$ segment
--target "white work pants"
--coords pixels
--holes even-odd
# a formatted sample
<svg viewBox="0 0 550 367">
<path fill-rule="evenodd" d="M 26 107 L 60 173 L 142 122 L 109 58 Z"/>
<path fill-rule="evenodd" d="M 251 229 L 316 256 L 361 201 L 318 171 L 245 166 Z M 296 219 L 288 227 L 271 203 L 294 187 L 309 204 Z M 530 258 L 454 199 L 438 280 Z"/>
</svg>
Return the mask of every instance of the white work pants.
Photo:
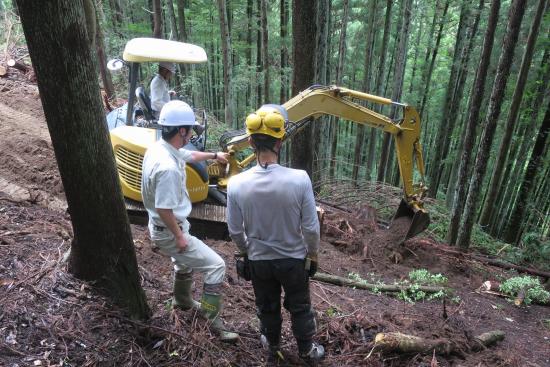
<svg viewBox="0 0 550 367">
<path fill-rule="evenodd" d="M 157 230 L 151 225 L 149 227 L 151 238 L 156 245 L 163 254 L 171 257 L 174 267 L 175 273 L 188 273 L 192 271 L 196 271 L 204 273 L 204 283 L 213 285 L 222 283 L 225 273 L 225 262 L 216 252 L 199 239 L 189 234 L 189 224 L 185 223 L 182 229 L 188 244 L 187 249 L 182 252 L 176 247 L 175 237 L 169 229 Z"/>
</svg>

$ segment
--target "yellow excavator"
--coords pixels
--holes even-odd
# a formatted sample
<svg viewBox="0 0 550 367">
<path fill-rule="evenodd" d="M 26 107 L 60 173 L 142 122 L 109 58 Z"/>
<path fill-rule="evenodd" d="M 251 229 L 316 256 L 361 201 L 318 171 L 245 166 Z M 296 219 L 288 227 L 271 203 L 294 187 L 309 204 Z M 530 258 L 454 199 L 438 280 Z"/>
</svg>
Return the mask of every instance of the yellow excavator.
<svg viewBox="0 0 550 367">
<path fill-rule="evenodd" d="M 410 217 L 410 226 L 404 239 L 412 237 L 425 230 L 429 224 L 429 216 L 423 206 L 423 198 L 427 189 L 424 185 L 424 168 L 420 138 L 421 125 L 419 115 L 413 107 L 384 98 L 337 86 L 312 86 L 283 104 L 288 114 L 288 120 L 284 140 L 289 140 L 301 129 L 321 116 L 330 115 L 387 132 L 393 136 L 403 187 L 403 196 L 394 218 Z M 144 89 L 136 86 L 140 61 L 203 62 L 206 58 L 206 54 L 198 56 L 196 51 L 192 58 L 182 50 L 197 46 L 156 39 L 134 39 L 127 44 L 123 60 L 117 60 L 128 65 L 130 70 L 130 88 L 128 104 L 110 113 L 107 120 L 123 193 L 127 201 L 128 214 L 134 223 L 144 223 L 147 217 L 142 205 L 140 191 L 142 162 L 146 149 L 160 138 L 160 132 L 151 112 Z M 188 193 L 194 205 L 189 219 L 196 234 L 216 238 L 226 237 L 226 227 L 215 224 L 225 224 L 225 194 L 228 180 L 249 167 L 255 160 L 255 155 L 249 148 L 248 137 L 244 130 L 224 132 L 219 142 L 222 149 L 230 154 L 229 164 L 223 165 L 218 163 L 188 164 L 186 168 Z M 362 105 L 360 101 L 384 105 L 392 105 L 402 110 L 402 117 L 397 120 L 393 120 Z M 177 44 L 182 48 L 181 57 L 173 56 L 160 58 L 150 51 L 154 44 L 159 49 L 158 42 Z M 205 117 L 196 137 L 184 149 L 204 150 L 208 128 L 207 122 Z M 138 107 L 127 108 L 134 105 L 134 94 L 138 101 Z M 116 69 L 116 61 L 111 61 L 111 69 Z M 414 182 L 415 171 L 419 177 L 418 182 Z M 133 42 L 133 49 L 127 46 Z"/>
</svg>

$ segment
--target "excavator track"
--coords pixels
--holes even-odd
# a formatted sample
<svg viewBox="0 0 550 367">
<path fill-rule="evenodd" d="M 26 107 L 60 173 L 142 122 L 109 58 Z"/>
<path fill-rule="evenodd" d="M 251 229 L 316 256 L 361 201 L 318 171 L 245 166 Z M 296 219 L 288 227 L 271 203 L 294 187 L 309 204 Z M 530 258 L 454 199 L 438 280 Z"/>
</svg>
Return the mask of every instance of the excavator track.
<svg viewBox="0 0 550 367">
<path fill-rule="evenodd" d="M 193 204 L 193 208 L 188 219 L 191 225 L 190 233 L 200 239 L 206 239 L 229 240 L 229 235 L 226 222 L 226 206 L 203 202 Z M 126 198 L 125 202 L 130 223 L 138 225 L 148 225 L 148 217 L 147 212 L 142 203 Z"/>
</svg>

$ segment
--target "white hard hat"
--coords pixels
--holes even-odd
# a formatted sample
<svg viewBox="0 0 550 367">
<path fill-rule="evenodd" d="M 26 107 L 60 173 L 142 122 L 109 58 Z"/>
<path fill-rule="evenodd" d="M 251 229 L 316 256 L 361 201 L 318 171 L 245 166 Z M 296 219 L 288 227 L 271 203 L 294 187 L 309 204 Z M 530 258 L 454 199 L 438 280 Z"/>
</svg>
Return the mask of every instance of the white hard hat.
<svg viewBox="0 0 550 367">
<path fill-rule="evenodd" d="M 167 62 L 161 62 L 160 61 L 159 66 L 164 68 L 171 72 L 171 73 L 175 73 L 176 69 L 176 67 L 175 63 Z"/>
<path fill-rule="evenodd" d="M 199 125 L 195 119 L 195 115 L 191 107 L 187 103 L 178 100 L 174 100 L 169 102 L 164 105 L 160 113 L 158 124 L 164 126 L 188 126 Z"/>
</svg>

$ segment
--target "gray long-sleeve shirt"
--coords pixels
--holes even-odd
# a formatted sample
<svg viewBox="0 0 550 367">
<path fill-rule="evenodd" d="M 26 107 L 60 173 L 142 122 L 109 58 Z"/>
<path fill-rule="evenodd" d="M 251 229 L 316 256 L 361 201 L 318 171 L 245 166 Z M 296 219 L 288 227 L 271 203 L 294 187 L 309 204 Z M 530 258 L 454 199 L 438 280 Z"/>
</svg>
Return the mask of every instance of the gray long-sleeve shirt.
<svg viewBox="0 0 550 367">
<path fill-rule="evenodd" d="M 268 260 L 286 258 L 304 259 L 308 253 L 317 254 L 320 236 L 319 224 L 311 182 L 306 172 L 273 164 L 265 168 L 256 166 L 231 178 L 228 185 L 227 221 L 230 235 L 241 251 L 246 251 L 250 260 Z"/>
</svg>

